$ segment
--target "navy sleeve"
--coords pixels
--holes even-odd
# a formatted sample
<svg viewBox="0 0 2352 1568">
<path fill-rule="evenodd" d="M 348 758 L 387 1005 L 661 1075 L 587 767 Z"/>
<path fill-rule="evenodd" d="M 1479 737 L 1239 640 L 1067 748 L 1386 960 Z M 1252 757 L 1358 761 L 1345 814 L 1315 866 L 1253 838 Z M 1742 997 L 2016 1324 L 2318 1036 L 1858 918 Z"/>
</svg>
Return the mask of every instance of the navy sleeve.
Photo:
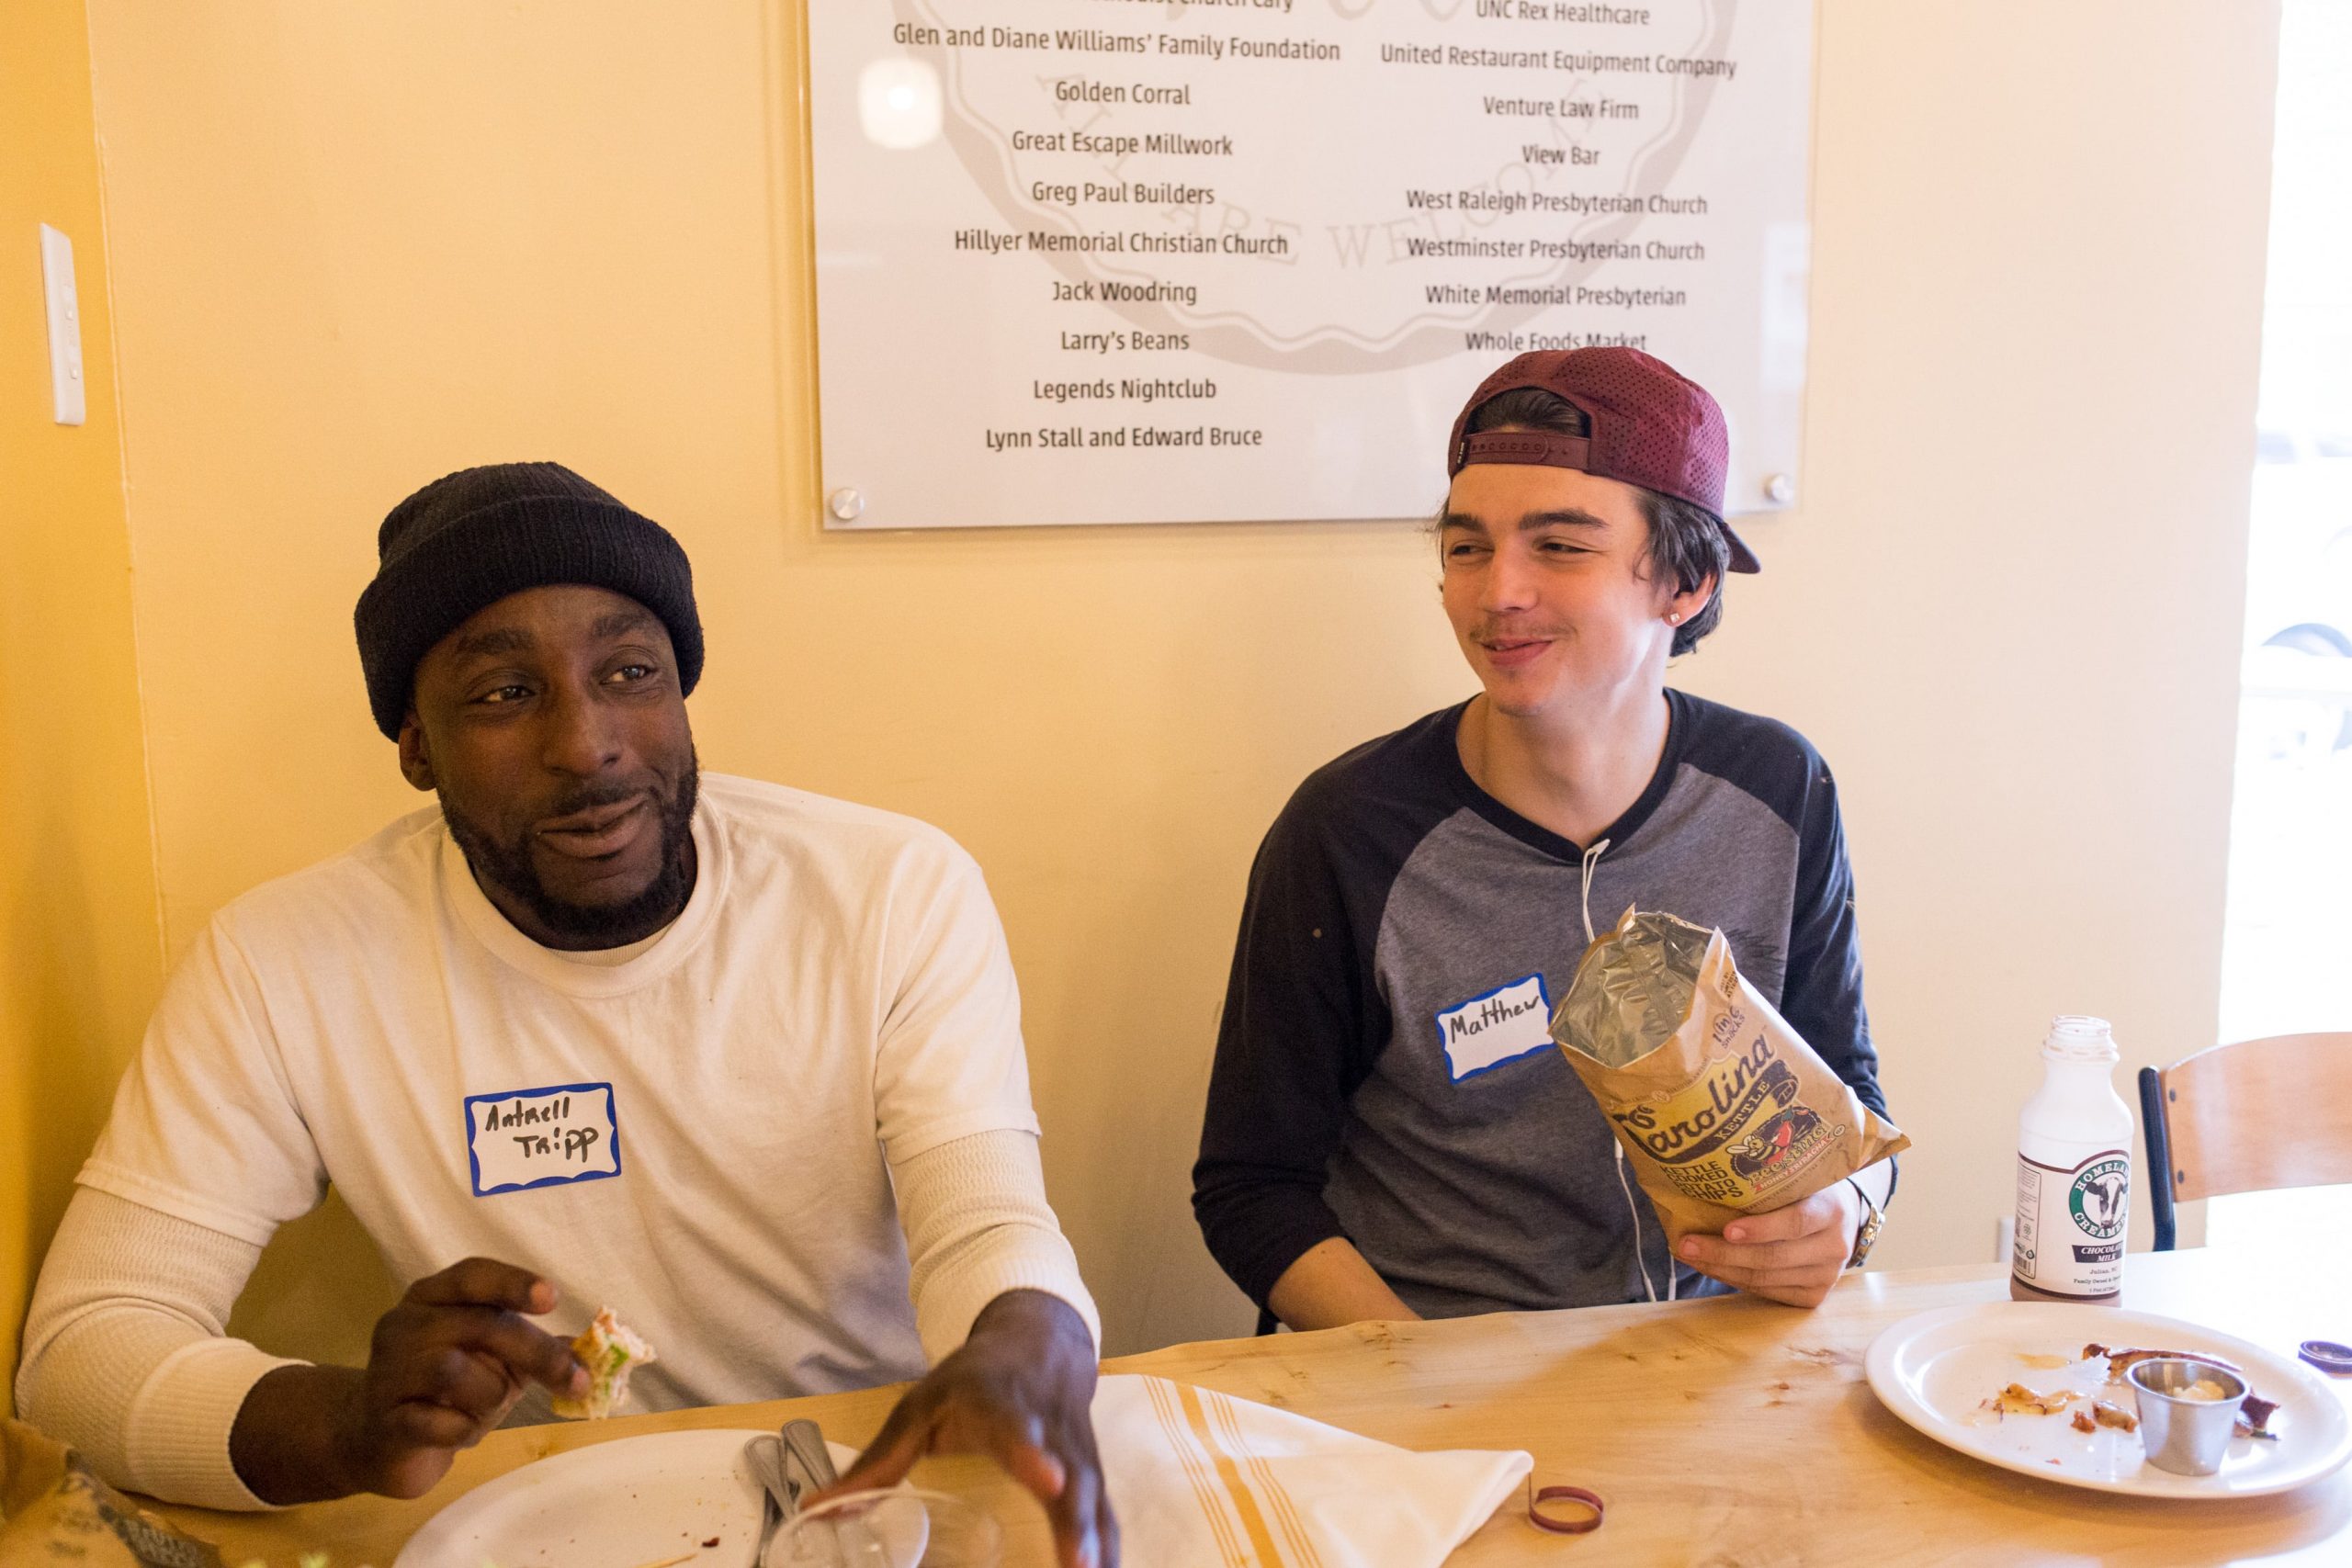
<svg viewBox="0 0 2352 1568">
<path fill-rule="evenodd" d="M 1345 1233 L 1322 1194 L 1353 1094 L 1368 1076 L 1386 1031 L 1385 1008 L 1373 993 L 1369 958 L 1376 912 L 1351 918 L 1349 881 L 1317 829 L 1317 814 L 1302 791 L 1271 829 L 1253 864 L 1219 1031 L 1198 1159 L 1193 1170 L 1195 1214 L 1211 1254 L 1238 1285 L 1262 1307 L 1279 1277 L 1310 1247 Z"/>
<path fill-rule="evenodd" d="M 1856 924 L 1854 883 L 1847 853 L 1835 783 L 1826 765 L 1815 757 L 1812 761 L 1799 830 L 1799 855 L 1781 1014 L 1863 1102 L 1882 1115 L 1891 1115 L 1878 1079 L 1878 1062 L 1863 998 L 1861 958 Z"/>
</svg>

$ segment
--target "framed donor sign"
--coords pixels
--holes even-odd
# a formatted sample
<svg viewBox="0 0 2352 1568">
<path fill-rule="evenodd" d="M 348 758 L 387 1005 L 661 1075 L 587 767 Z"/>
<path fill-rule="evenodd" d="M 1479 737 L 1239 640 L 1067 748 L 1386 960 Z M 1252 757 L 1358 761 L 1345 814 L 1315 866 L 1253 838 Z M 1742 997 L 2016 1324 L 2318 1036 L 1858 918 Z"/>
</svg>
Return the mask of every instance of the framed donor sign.
<svg viewBox="0 0 2352 1568">
<path fill-rule="evenodd" d="M 1443 438 L 1463 398 L 1497 364 L 1523 350 L 1624 344 L 1659 355 L 1716 393 L 1732 426 L 1731 511 L 1768 511 L 1794 498 L 1804 374 L 1812 17 L 1805 0 L 808 0 L 822 477 L 828 525 L 853 529 L 1426 516 L 1443 497 Z"/>
</svg>

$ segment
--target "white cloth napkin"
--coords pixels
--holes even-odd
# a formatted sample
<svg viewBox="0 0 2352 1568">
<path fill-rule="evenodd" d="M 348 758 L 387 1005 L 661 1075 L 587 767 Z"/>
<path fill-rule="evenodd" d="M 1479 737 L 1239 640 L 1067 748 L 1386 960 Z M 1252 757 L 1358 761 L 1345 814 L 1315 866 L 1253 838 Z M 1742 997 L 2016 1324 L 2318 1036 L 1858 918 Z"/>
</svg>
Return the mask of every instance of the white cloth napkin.
<svg viewBox="0 0 2352 1568">
<path fill-rule="evenodd" d="M 1091 1409 L 1107 1484 L 1120 1522 L 1125 1568 L 1435 1568 L 1520 1488 L 1532 1468 L 1527 1451 L 1456 1450 L 1421 1453 L 1393 1447 L 1283 1411 L 1160 1378 L 1128 1374 L 1102 1378 Z"/>
</svg>

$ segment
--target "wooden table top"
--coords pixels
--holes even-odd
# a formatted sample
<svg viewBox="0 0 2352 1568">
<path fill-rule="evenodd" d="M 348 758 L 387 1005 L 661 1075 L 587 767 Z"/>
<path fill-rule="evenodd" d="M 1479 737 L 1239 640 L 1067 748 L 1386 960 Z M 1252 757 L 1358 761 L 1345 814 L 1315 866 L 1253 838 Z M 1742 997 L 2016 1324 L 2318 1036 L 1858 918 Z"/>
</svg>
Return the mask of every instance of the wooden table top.
<svg viewBox="0 0 2352 1568">
<path fill-rule="evenodd" d="M 1917 1311 L 2007 1299 L 2006 1272 L 1993 1266 L 1852 1275 L 1813 1314 L 1744 1298 L 1393 1325 L 1188 1345 L 1107 1362 L 1105 1371 L 1151 1373 L 1268 1403 L 1409 1449 L 1526 1448 L 1535 1456 L 1534 1482 L 1589 1485 L 1610 1501 L 1606 1525 L 1593 1535 L 1564 1539 L 1537 1533 L 1510 1504 L 1449 1561 L 1459 1568 L 1510 1563 L 1772 1565 L 2089 1562 L 2176 1568 L 2238 1562 L 2352 1563 L 2352 1468 L 2293 1494 L 2231 1502 L 2159 1502 L 2066 1488 L 1977 1463 L 1915 1433 L 1881 1406 L 1862 1378 L 1865 1349 L 1882 1330 Z M 876 1430 L 898 1391 L 885 1390 L 502 1431 L 463 1456 L 435 1493 L 413 1503 L 365 1496 L 258 1516 L 160 1507 L 189 1531 L 220 1543 L 230 1568 L 257 1558 L 288 1568 L 300 1551 L 327 1551 L 335 1568 L 388 1567 L 412 1532 L 465 1490 L 542 1456 L 601 1440 L 693 1427 L 774 1427 L 791 1415 L 815 1418 L 835 1440 L 861 1444 Z M 2129 1259 L 2124 1306 L 2198 1322 L 2290 1355 L 2303 1338 L 2352 1339 L 2352 1265 L 2340 1256 L 2259 1269 L 2261 1255 L 2202 1249 Z M 918 1478 L 984 1497 L 1007 1525 L 1006 1568 L 1051 1563 L 1042 1513 L 978 1461 L 929 1461 Z"/>
</svg>

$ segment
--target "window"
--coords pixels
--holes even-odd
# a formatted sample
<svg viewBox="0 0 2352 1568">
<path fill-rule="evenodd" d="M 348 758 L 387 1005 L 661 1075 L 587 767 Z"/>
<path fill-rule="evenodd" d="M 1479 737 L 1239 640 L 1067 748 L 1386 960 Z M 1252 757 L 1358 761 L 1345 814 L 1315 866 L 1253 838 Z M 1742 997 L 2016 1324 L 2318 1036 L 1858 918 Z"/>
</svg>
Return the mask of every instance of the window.
<svg viewBox="0 0 2352 1568">
<path fill-rule="evenodd" d="M 2225 919 L 2221 1040 L 2314 1031 L 2352 1031 L 2352 200 L 2346 200 L 2352 156 L 2352 8 L 2338 0 L 2287 0 L 2283 6 L 2268 262 L 2249 555 L 2246 629 Z M 2231 1244 L 2294 1235 L 2297 1247 L 2352 1218 L 2352 1189 L 2213 1200 L 2208 1213 L 2208 1240 Z"/>
</svg>

